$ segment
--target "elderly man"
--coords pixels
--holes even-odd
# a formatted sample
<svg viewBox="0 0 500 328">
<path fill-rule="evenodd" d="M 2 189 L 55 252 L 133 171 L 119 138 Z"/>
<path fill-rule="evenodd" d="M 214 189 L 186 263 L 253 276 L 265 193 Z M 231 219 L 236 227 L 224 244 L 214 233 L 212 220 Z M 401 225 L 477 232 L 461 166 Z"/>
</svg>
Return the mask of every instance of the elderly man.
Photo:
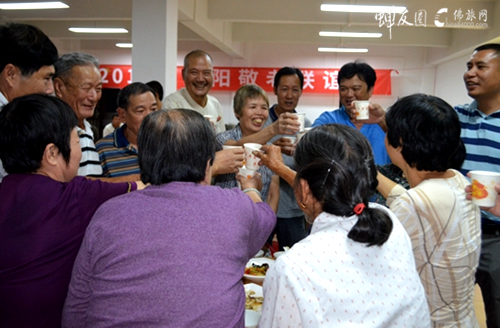
<svg viewBox="0 0 500 328">
<path fill-rule="evenodd" d="M 241 281 L 246 262 L 261 248 L 275 223 L 275 215 L 271 208 L 261 200 L 258 190 L 263 186 L 258 174 L 250 179 L 239 177 L 243 191 L 210 186 L 212 164 L 216 145 L 212 124 L 193 110 L 177 109 L 156 111 L 145 117 L 141 126 L 138 139 L 139 162 L 142 182 L 151 184 L 142 192 L 136 192 L 135 197 L 117 197 L 103 205 L 92 219 L 75 264 L 64 309 L 62 322 L 64 327 L 171 327 L 244 327 L 245 295 Z"/>
<path fill-rule="evenodd" d="M 92 117 L 96 106 L 102 95 L 102 81 L 100 73 L 98 69 L 99 63 L 96 58 L 88 54 L 77 52 L 62 55 L 55 64 L 54 87 L 56 96 L 68 103 L 77 116 L 78 120 L 77 130 L 80 137 L 80 142 L 82 150 L 82 157 L 77 175 L 84 176 L 93 176 L 97 177 L 102 175 L 102 169 L 100 163 L 98 154 L 95 148 L 94 137 L 90 124 L 86 119 Z"/>
<path fill-rule="evenodd" d="M 376 81 L 376 73 L 372 67 L 365 63 L 355 61 L 343 65 L 338 73 L 339 93 L 341 108 L 331 111 L 322 113 L 314 122 L 312 126 L 334 123 L 350 126 L 359 130 L 369 141 L 372 147 L 376 165 L 382 165 L 390 163 L 390 159 L 387 153 L 384 142 L 385 136 L 385 132 L 381 126 L 374 124 L 365 124 L 365 121 L 360 121 L 352 118 L 352 112 L 354 108 L 354 101 L 359 100 L 369 100 L 373 92 L 374 85 Z"/>
<path fill-rule="evenodd" d="M 34 93 L 40 93 L 51 94 L 53 90 L 52 77 L 54 73 L 54 64 L 57 60 L 58 56 L 57 49 L 47 36 L 39 29 L 31 25 L 12 23 L 0 26 L 0 69 L 0 109 L 15 98 L 21 96 Z M 0 183 L 6 174 L 0 160 Z"/>
<path fill-rule="evenodd" d="M 211 56 L 203 50 L 194 50 L 186 55 L 184 59 L 184 66 L 182 70 L 182 74 L 185 85 L 185 87 L 167 96 L 163 102 L 163 108 L 170 109 L 180 108 L 193 109 L 203 115 L 212 115 L 217 117 L 217 121 L 216 128 L 217 132 L 221 132 L 225 131 L 225 126 L 222 117 L 222 109 L 218 100 L 208 94 L 213 85 L 213 62 Z"/>
<path fill-rule="evenodd" d="M 137 82 L 131 84 L 119 91 L 117 100 L 119 117 L 125 122 L 125 124 L 97 142 L 96 146 L 103 171 L 104 177 L 117 177 L 140 173 L 138 160 L 137 139 L 140 126 L 145 116 L 157 109 L 157 104 L 153 89 L 142 83 Z"/>
</svg>

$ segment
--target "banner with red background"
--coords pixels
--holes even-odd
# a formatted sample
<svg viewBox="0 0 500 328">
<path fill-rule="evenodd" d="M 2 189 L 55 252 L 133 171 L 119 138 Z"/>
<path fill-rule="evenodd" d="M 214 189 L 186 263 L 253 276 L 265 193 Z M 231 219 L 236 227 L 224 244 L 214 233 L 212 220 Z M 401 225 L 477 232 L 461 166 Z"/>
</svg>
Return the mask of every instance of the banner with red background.
<svg viewBox="0 0 500 328">
<path fill-rule="evenodd" d="M 242 67 L 214 67 L 214 84 L 211 90 L 220 91 L 237 91 L 243 84 L 252 83 L 259 85 L 266 91 L 272 93 L 274 76 L 280 68 Z M 339 69 L 300 68 L 304 75 L 304 82 L 303 93 L 338 93 L 338 86 L 337 77 Z M 103 78 L 103 88 L 122 88 L 131 83 L 132 75 L 132 70 L 131 65 L 100 65 L 100 71 Z M 383 69 L 381 70 L 376 70 L 377 78 L 373 93 L 375 95 L 391 95 L 391 69 Z M 184 87 L 184 82 L 182 78 L 182 67 L 177 67 L 177 89 Z"/>
</svg>

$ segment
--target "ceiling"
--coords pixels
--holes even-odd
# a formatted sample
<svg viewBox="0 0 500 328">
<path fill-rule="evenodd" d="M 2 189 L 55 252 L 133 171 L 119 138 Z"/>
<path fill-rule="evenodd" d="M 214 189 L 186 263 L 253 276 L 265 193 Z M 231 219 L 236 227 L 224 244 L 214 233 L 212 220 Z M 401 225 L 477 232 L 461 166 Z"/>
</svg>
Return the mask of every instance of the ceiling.
<svg viewBox="0 0 500 328">
<path fill-rule="evenodd" d="M 235 58 L 245 58 L 244 45 L 250 43 L 295 43 L 319 47 L 339 46 L 344 47 L 368 47 L 372 45 L 380 46 L 445 48 L 450 46 L 456 36 L 456 31 L 466 29 L 454 27 L 437 27 L 434 23 L 436 13 L 442 8 L 448 8 L 448 13 L 441 14 L 437 21 L 455 21 L 454 13 L 460 9 L 463 16 L 462 21 L 466 20 L 467 12 L 474 11 L 475 17 L 474 22 L 484 22 L 484 17 L 479 21 L 479 10 L 486 10 L 488 29 L 492 29 L 497 0 L 476 0 L 470 1 L 448 0 L 359 0 L 332 1 L 324 0 L 178 0 L 178 30 L 179 50 L 182 50 L 182 43 L 188 44 L 192 49 L 192 43 L 201 42 L 208 43 Z M 39 27 L 52 39 L 78 43 L 82 49 L 113 49 L 116 42 L 131 42 L 131 34 L 79 34 L 68 31 L 69 26 L 102 27 L 123 27 L 132 32 L 132 1 L 151 1 L 149 0 L 61 0 L 69 5 L 69 9 L 9 11 L 0 10 L 0 23 L 11 21 L 25 22 Z M 387 26 L 387 21 L 383 22 L 376 19 L 375 14 L 360 14 L 320 12 L 321 3 L 388 5 L 405 5 L 408 9 L 405 20 L 413 26 L 400 24 L 401 15 L 396 14 L 394 24 L 390 30 Z M 356 38 L 335 38 L 319 37 L 319 31 L 334 31 L 380 32 L 384 35 L 379 39 Z M 415 14 L 426 12 L 426 26 L 415 26 Z M 23 2 L 0 0 L 0 2 Z"/>
</svg>

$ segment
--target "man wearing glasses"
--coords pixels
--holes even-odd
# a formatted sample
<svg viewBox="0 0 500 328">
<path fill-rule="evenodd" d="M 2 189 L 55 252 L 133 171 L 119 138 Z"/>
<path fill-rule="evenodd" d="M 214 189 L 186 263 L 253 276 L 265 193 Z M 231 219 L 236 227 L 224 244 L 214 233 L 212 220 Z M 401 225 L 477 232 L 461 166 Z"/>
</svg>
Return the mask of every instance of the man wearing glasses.
<svg viewBox="0 0 500 328">
<path fill-rule="evenodd" d="M 102 80 L 98 69 L 99 63 L 97 59 L 91 55 L 79 52 L 65 54 L 59 58 L 55 65 L 54 85 L 55 95 L 68 103 L 76 114 L 78 119 L 78 123 L 77 130 L 80 137 L 80 143 L 82 151 L 82 157 L 77 175 L 84 176 L 102 176 L 102 170 L 98 154 L 95 147 L 91 126 L 86 119 L 92 117 L 96 106 L 102 95 Z"/>
</svg>

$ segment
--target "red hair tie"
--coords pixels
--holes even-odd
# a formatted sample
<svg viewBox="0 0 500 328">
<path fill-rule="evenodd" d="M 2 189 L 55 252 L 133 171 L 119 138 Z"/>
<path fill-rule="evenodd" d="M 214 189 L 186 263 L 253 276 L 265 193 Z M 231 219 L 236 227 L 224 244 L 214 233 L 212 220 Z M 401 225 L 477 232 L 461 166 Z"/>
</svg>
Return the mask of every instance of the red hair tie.
<svg viewBox="0 0 500 328">
<path fill-rule="evenodd" d="M 360 215 L 363 211 L 366 206 L 362 203 L 358 203 L 354 208 L 354 210 L 353 210 L 356 215 Z"/>
</svg>

